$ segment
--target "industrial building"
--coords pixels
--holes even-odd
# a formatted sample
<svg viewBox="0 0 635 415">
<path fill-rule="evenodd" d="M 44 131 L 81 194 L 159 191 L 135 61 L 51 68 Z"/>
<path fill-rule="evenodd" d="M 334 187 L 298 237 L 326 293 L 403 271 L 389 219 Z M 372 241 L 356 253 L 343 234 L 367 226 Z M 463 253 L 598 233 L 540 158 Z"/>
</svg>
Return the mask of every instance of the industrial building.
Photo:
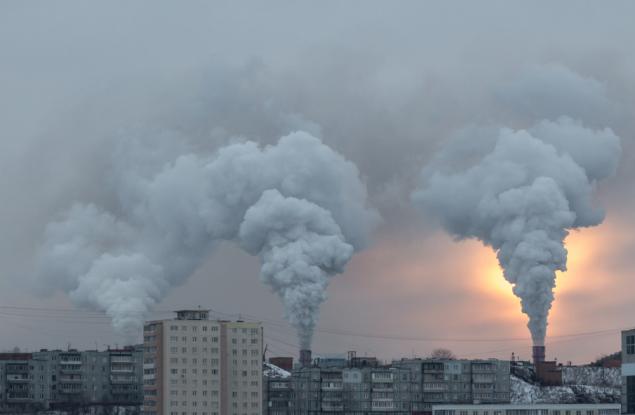
<svg viewBox="0 0 635 415">
<path fill-rule="evenodd" d="M 176 312 L 176 319 L 149 321 L 144 326 L 144 396 L 143 413 L 149 415 L 260 415 L 262 411 L 262 355 L 263 347 L 261 323 L 238 321 L 210 320 L 208 310 L 182 310 Z"/>
<path fill-rule="evenodd" d="M 620 404 L 535 404 L 521 405 L 499 404 L 497 405 L 434 405 L 432 409 L 432 415 L 620 415 Z"/>
<path fill-rule="evenodd" d="M 14 412 L 23 413 L 38 410 L 70 410 L 91 408 L 94 413 L 114 407 L 126 407 L 131 412 L 137 412 L 142 402 L 142 355 L 143 351 L 141 347 L 130 347 L 122 349 L 101 351 L 53 350 L 43 350 L 32 353 L 8 353 L 0 354 L 0 412 Z"/>
<path fill-rule="evenodd" d="M 635 329 L 622 331 L 622 338 L 621 340 L 622 348 L 622 412 L 626 414 L 635 414 Z"/>
</svg>

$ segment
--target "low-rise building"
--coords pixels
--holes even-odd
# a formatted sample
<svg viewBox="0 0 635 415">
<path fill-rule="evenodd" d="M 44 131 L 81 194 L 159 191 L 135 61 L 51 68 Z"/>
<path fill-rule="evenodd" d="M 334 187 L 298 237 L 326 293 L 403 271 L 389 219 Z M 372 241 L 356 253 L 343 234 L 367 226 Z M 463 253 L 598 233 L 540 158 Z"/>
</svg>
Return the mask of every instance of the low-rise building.
<svg viewBox="0 0 635 415">
<path fill-rule="evenodd" d="M 34 377 L 31 369 L 33 358 L 32 354 L 28 353 L 0 353 L 0 413 L 28 413 L 40 409 L 44 409 L 43 405 L 35 399 L 34 392 L 36 388 L 34 384 Z"/>
<path fill-rule="evenodd" d="M 35 410 L 70 410 L 78 408 L 109 408 L 114 407 L 127 408 L 132 412 L 138 412 L 142 401 L 142 347 L 129 347 L 124 349 L 99 351 L 57 350 L 46 350 L 25 354 L 0 354 L 0 410 L 27 412 Z"/>
<path fill-rule="evenodd" d="M 351 360 L 346 368 L 338 361 L 331 367 L 326 366 L 327 360 L 316 359 L 313 366 L 296 368 L 288 379 L 265 379 L 266 389 L 264 406 L 270 415 L 305 415 L 317 413 L 346 414 L 380 413 L 403 414 L 430 412 L 434 404 L 451 403 L 457 404 L 490 403 L 510 403 L 510 365 L 508 361 L 490 360 L 460 360 L 404 359 L 385 366 L 379 365 L 376 359 L 370 359 L 371 365 L 354 367 Z M 284 399 L 291 399 L 287 404 Z"/>
<path fill-rule="evenodd" d="M 407 368 L 412 372 L 413 383 L 411 389 L 413 412 L 430 411 L 432 404 L 453 403 L 475 404 L 484 403 L 509 403 L 511 398 L 510 367 L 510 362 L 493 359 L 485 360 L 470 360 L 462 359 L 458 360 L 442 359 L 404 359 L 393 362 L 393 366 Z"/>
<path fill-rule="evenodd" d="M 388 367 L 343 368 L 339 367 L 326 368 L 316 367 L 306 367 L 295 370 L 292 374 L 290 384 L 292 391 L 291 413 L 298 415 L 317 413 L 342 413 L 359 414 L 368 412 L 379 413 L 408 414 L 411 410 L 410 381 L 410 370 Z"/>
</svg>

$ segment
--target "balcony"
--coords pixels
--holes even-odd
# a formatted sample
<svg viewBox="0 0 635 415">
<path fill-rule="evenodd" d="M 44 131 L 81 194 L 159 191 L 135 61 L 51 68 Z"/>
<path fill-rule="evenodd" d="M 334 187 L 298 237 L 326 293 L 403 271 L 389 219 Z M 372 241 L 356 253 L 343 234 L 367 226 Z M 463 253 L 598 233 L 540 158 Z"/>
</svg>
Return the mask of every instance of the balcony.
<svg viewBox="0 0 635 415">
<path fill-rule="evenodd" d="M 345 406 L 341 403 L 322 403 L 321 408 L 322 406 L 322 411 L 330 411 L 328 412 L 335 411 L 343 411 Z"/>
<path fill-rule="evenodd" d="M 391 376 L 377 376 L 373 375 L 371 381 L 374 383 L 392 383 L 395 381 L 394 380 L 391 374 Z"/>
<path fill-rule="evenodd" d="M 492 364 L 473 364 L 472 367 L 472 373 L 496 373 L 496 365 Z"/>
<path fill-rule="evenodd" d="M 74 382 L 70 382 L 72 383 L 65 383 L 59 384 L 59 392 L 63 394 L 81 394 L 82 390 L 81 388 L 81 384 Z"/>
<path fill-rule="evenodd" d="M 382 412 L 395 410 L 395 406 L 394 402 L 390 402 L 382 401 L 379 402 L 373 401 L 371 407 L 371 411 L 382 411 Z"/>
<path fill-rule="evenodd" d="M 381 392 L 392 392 L 396 386 L 392 383 L 375 383 L 371 385 L 371 389 L 372 391 Z"/>
<path fill-rule="evenodd" d="M 113 364 L 133 365 L 135 361 L 131 358 L 133 357 L 112 357 L 110 362 Z"/>
<path fill-rule="evenodd" d="M 81 383 L 82 381 L 82 377 L 80 376 L 66 376 L 62 375 L 59 380 L 61 381 L 59 382 L 74 383 Z"/>
<path fill-rule="evenodd" d="M 73 360 L 67 359 L 60 359 L 60 364 L 63 365 L 81 365 L 82 363 L 81 358 L 80 360 L 72 359 Z"/>
<path fill-rule="evenodd" d="M 9 401 L 16 402 L 20 402 L 29 401 L 33 399 L 32 395 L 28 392 L 8 392 L 6 396 L 7 400 Z"/>
<path fill-rule="evenodd" d="M 15 382 L 17 383 L 28 382 L 31 380 L 28 374 L 7 374 L 6 376 L 7 382 Z"/>
<path fill-rule="evenodd" d="M 9 364 L 7 365 L 6 366 L 6 373 L 9 374 L 27 374 L 29 373 L 29 369 L 28 365 L 13 365 Z"/>
<path fill-rule="evenodd" d="M 122 366 L 114 367 L 111 366 L 111 373 L 133 373 L 134 371 L 134 366 L 130 365 L 131 366 L 120 367 Z"/>
<path fill-rule="evenodd" d="M 126 376 L 124 375 L 111 375 L 110 378 L 110 383 L 113 384 L 123 384 L 136 383 L 137 381 L 136 377 L 133 375 Z M 144 375 L 144 380 L 148 376 L 153 376 L 146 379 L 150 379 L 154 379 L 154 375 Z"/>
<path fill-rule="evenodd" d="M 423 387 L 423 391 L 426 392 L 444 392 L 448 391 L 448 385 L 446 384 L 424 384 Z"/>
<path fill-rule="evenodd" d="M 78 374 L 82 372 L 82 370 L 81 366 L 76 366 L 78 367 L 61 367 L 60 369 L 60 373 L 63 374 Z"/>
</svg>

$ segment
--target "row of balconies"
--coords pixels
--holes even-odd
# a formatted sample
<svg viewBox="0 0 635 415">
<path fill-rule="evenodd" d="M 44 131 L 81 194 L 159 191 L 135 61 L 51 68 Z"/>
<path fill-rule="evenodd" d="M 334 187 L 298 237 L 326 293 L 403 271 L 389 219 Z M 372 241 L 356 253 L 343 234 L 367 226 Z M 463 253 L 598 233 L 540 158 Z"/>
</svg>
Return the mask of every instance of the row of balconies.
<svg viewBox="0 0 635 415">
<path fill-rule="evenodd" d="M 31 376 L 27 373 L 23 373 L 19 374 L 7 374 L 6 377 L 7 382 L 27 382 L 31 381 Z"/>
<path fill-rule="evenodd" d="M 8 364 L 5 366 L 5 370 L 7 374 L 16 374 L 29 373 L 30 370 L 29 365 L 23 364 Z"/>
<path fill-rule="evenodd" d="M 118 384 L 135 383 L 137 382 L 137 377 L 133 375 L 111 375 L 110 378 L 110 382 L 114 384 Z M 144 378 L 145 380 L 145 376 L 144 374 Z"/>
<path fill-rule="evenodd" d="M 6 396 L 7 400 L 16 401 L 24 401 L 31 400 L 33 399 L 33 395 L 28 391 L 24 392 L 10 392 L 6 394 Z"/>
<path fill-rule="evenodd" d="M 130 363 L 134 362 L 134 357 L 131 355 L 111 355 L 110 359 L 111 363 Z"/>
</svg>

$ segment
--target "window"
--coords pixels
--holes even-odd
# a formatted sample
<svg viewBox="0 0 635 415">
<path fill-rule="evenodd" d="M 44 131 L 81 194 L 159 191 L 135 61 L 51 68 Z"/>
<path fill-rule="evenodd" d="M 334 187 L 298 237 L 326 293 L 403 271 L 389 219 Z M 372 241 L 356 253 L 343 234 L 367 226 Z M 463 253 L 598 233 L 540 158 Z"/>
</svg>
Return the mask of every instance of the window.
<svg viewBox="0 0 635 415">
<path fill-rule="evenodd" d="M 635 354 L 635 335 L 630 335 L 626 336 L 626 353 L 629 354 Z"/>
</svg>

